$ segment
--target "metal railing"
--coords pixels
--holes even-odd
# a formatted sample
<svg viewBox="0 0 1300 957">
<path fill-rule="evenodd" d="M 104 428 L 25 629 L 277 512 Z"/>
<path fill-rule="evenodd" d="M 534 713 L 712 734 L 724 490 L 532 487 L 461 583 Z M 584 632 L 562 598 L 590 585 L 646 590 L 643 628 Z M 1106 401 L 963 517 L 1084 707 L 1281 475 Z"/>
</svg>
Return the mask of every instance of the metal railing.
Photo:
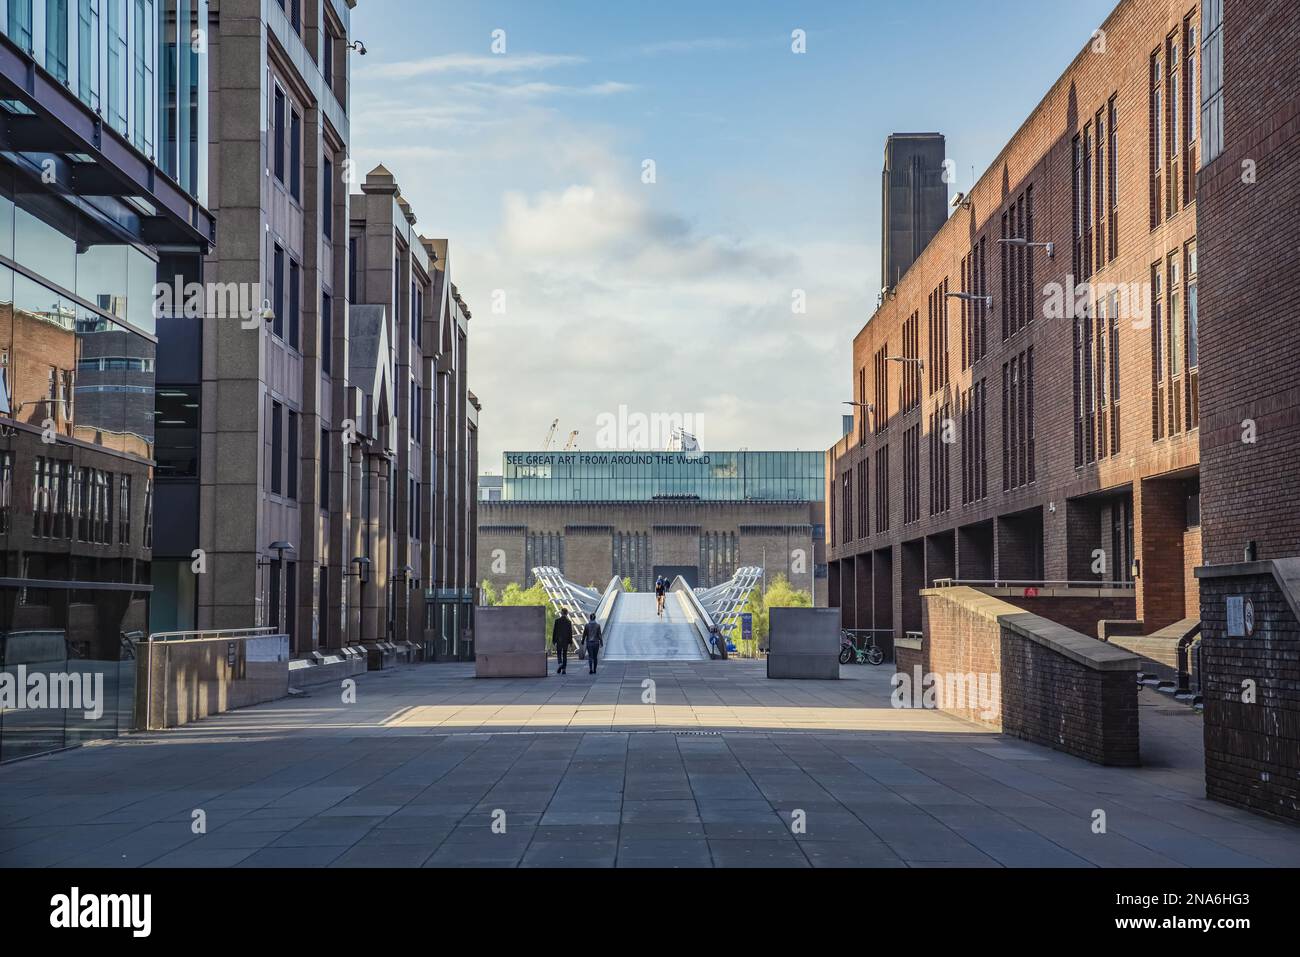
<svg viewBox="0 0 1300 957">
<path fill-rule="evenodd" d="M 1014 580 L 996 579 L 982 580 L 943 578 L 934 580 L 934 587 L 939 588 L 955 587 L 1024 588 L 1106 588 L 1135 590 L 1135 581 L 1069 580 Z"/>
<path fill-rule="evenodd" d="M 279 630 L 271 626 L 239 629 L 218 629 L 165 632 L 150 634 L 147 640 L 153 642 L 224 640 L 235 638 L 282 634 Z"/>
</svg>

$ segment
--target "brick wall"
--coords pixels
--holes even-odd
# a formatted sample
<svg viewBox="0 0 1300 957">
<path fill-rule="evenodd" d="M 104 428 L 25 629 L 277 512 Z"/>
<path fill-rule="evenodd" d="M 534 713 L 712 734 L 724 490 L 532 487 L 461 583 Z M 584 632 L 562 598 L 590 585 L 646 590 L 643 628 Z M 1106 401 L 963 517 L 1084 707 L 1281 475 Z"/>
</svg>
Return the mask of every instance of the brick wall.
<svg viewBox="0 0 1300 957">
<path fill-rule="evenodd" d="M 1134 765 L 1139 764 L 1136 657 L 974 589 L 960 587 L 924 591 L 925 624 L 923 646 L 924 670 L 941 675 L 968 674 L 1000 675 L 1000 714 L 992 719 L 978 707 L 950 707 L 942 709 L 990 728 L 1105 765 Z"/>
<path fill-rule="evenodd" d="M 1081 597 L 1054 596 L 1034 598 L 1017 597 L 1013 600 L 1016 606 L 1090 637 L 1097 637 L 1097 626 L 1100 621 L 1110 619 L 1133 619 L 1135 610 L 1135 599 L 1131 597 Z"/>
<path fill-rule="evenodd" d="M 1271 562 L 1239 567 L 1242 574 L 1201 578 L 1204 615 L 1201 649 L 1202 689 L 1205 705 L 1206 791 L 1211 799 L 1300 822 L 1300 620 L 1271 571 Z M 1227 638 L 1226 597 L 1239 596 L 1252 600 L 1258 624 L 1254 636 L 1243 638 Z M 1253 702 L 1246 694 L 1246 682 L 1254 683 Z"/>
<path fill-rule="evenodd" d="M 890 527 L 843 541 L 839 522 L 827 524 L 834 537 L 830 561 L 893 547 L 898 567 L 904 542 L 997 520 L 995 576 L 1003 579 L 1062 578 L 1097 549 L 1110 550 L 1111 534 L 1090 511 L 1069 522 L 1070 501 L 1124 497 L 1150 477 L 1194 477 L 1200 454 L 1197 432 L 1185 423 L 1169 435 L 1153 436 L 1152 334 L 1149 322 L 1151 267 L 1185 251 L 1197 233 L 1197 199 L 1180 207 L 1153 229 L 1150 216 L 1150 56 L 1200 12 L 1195 0 L 1122 0 L 1104 22 L 1105 48 L 1080 36 L 1080 51 L 966 196 L 970 203 L 955 212 L 853 340 L 851 394 L 872 402 L 881 384 L 887 402 L 868 417 L 863 441 L 857 428 L 829 454 L 828 488 L 840 489 L 840 477 L 865 459 L 872 462 L 872 512 L 877 504 L 876 452 L 885 445 L 889 451 Z M 1073 320 L 1047 316 L 1045 293 L 1053 286 L 1072 288 L 1079 280 L 1073 264 L 1073 139 L 1115 97 L 1119 131 L 1117 255 L 1091 273 L 1095 284 L 1138 284 L 1141 315 L 1125 316 L 1119 324 L 1119 447 L 1107 441 L 1107 454 L 1097 461 L 1075 466 Z M 877 382 L 876 353 L 901 354 L 903 324 L 914 312 L 926 317 L 929 296 L 946 281 L 954 292 L 962 288 L 961 264 L 981 238 L 986 242 L 986 287 L 994 302 L 983 319 L 988 354 L 962 369 L 962 304 L 952 299 L 946 314 L 951 382 L 932 391 L 923 379 L 920 407 L 904 411 L 900 399 L 903 368 L 888 363 L 886 382 Z M 985 444 L 987 498 L 962 505 L 961 429 L 947 462 L 953 507 L 933 516 L 925 506 L 931 482 L 930 415 L 982 380 L 986 390 Z M 1002 367 L 1032 347 L 1034 354 L 1034 480 L 1004 490 L 1004 459 Z M 1011 304 L 1001 285 L 1003 260 L 1012 254 L 1000 245 L 1002 215 L 1032 185 L 1035 240 L 1055 242 L 1053 258 L 1040 248 L 1028 255 L 1034 275 L 1026 284 L 1032 319 L 1003 338 L 1003 323 Z M 1179 620 L 1186 607 L 1182 518 L 1149 516 L 1142 529 L 1154 538 L 1168 531 L 1170 562 L 1157 560 L 1136 584 L 1140 593 L 1151 594 L 1157 619 Z M 919 481 L 923 513 L 920 521 L 903 527 L 903 433 L 918 423 L 922 430 Z M 895 570 L 895 623 L 900 626 L 906 599 L 896 592 L 911 585 Z M 956 93 L 970 111 L 979 111 L 980 87 L 976 85 Z M 930 324 L 921 321 L 919 355 L 930 356 Z M 1279 257 L 1299 244 L 1277 242 Z M 1206 339 L 1201 345 L 1202 365 L 1210 349 Z M 857 384 L 860 371 L 865 377 L 865 396 Z M 1286 273 L 1280 261 L 1271 275 Z"/>
<path fill-rule="evenodd" d="M 1300 431 L 1300 338 L 1295 335 L 1296 316 L 1300 311 L 1300 287 L 1293 281 L 1300 239 L 1300 85 L 1295 52 L 1300 45 L 1300 5 L 1293 3 L 1254 3 L 1230 0 L 1224 4 L 1224 106 L 1226 133 L 1224 153 L 1200 174 L 1201 273 L 1200 312 L 1203 477 L 1201 505 L 1206 563 L 1240 562 L 1246 542 L 1256 540 L 1260 560 L 1300 554 Z"/>
</svg>

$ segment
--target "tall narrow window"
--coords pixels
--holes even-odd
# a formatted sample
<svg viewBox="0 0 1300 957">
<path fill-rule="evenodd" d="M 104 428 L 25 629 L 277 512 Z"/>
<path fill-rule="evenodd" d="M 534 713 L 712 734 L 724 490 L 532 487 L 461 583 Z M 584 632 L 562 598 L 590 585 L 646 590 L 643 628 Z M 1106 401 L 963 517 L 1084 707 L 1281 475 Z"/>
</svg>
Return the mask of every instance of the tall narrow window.
<svg viewBox="0 0 1300 957">
<path fill-rule="evenodd" d="M 282 472 L 283 466 L 283 406 L 278 402 L 272 401 L 271 412 L 271 448 L 270 452 L 271 480 L 271 493 L 276 494 L 281 494 L 283 490 Z"/>
<path fill-rule="evenodd" d="M 1188 386 L 1187 393 L 1189 428 L 1199 427 L 1199 371 L 1197 260 L 1197 244 L 1193 242 L 1188 245 L 1186 253 L 1187 309 L 1187 352 Z"/>
<path fill-rule="evenodd" d="M 290 500 L 297 501 L 299 497 L 299 484 L 298 480 L 300 460 L 299 425 L 299 414 L 289 409 L 287 419 L 287 496 Z"/>
<path fill-rule="evenodd" d="M 1217 159 L 1224 147 L 1223 62 L 1223 0 L 1201 0 L 1201 28 L 1202 38 L 1201 59 L 1200 110 L 1201 114 L 1200 127 L 1202 142 L 1201 166 L 1207 165 Z"/>
<path fill-rule="evenodd" d="M 318 507 L 324 511 L 328 511 L 330 507 L 331 477 L 331 450 L 330 431 L 323 427 L 320 431 L 320 455 L 319 496 Z"/>
<path fill-rule="evenodd" d="M 322 293 L 319 324 L 321 341 L 320 348 L 322 373 L 326 375 L 332 375 L 333 304 L 332 297 L 329 293 Z"/>
<path fill-rule="evenodd" d="M 322 185 L 322 232 L 326 239 L 332 239 L 334 194 L 333 165 L 329 159 L 325 159 L 323 164 Z"/>
<path fill-rule="evenodd" d="M 68 0 L 47 0 L 45 33 L 46 45 L 44 68 L 62 83 L 67 84 L 69 80 L 68 21 Z"/>
<path fill-rule="evenodd" d="M 276 243 L 273 253 L 273 264 L 272 286 L 273 292 L 272 303 L 274 312 L 273 333 L 276 337 L 283 339 L 284 333 L 285 303 L 284 275 L 285 257 L 284 249 Z"/>
<path fill-rule="evenodd" d="M 283 184 L 285 177 L 285 139 L 286 103 L 285 94 L 277 85 L 274 91 L 274 112 L 273 119 L 274 127 L 272 141 L 272 169 L 275 177 Z"/>
<path fill-rule="evenodd" d="M 1163 263 L 1155 263 L 1151 269 L 1152 309 L 1151 316 L 1152 352 L 1153 418 L 1153 439 L 1157 440 L 1163 438 L 1165 433 L 1165 345 L 1163 307 Z"/>
<path fill-rule="evenodd" d="M 295 349 L 300 349 L 300 310 L 301 267 L 297 262 L 291 260 L 289 264 L 288 309 L 288 344 Z"/>
<path fill-rule="evenodd" d="M 301 167 L 302 145 L 302 120 L 297 110 L 292 110 L 290 126 L 290 155 L 289 159 L 290 193 L 294 199 L 301 200 Z"/>
</svg>

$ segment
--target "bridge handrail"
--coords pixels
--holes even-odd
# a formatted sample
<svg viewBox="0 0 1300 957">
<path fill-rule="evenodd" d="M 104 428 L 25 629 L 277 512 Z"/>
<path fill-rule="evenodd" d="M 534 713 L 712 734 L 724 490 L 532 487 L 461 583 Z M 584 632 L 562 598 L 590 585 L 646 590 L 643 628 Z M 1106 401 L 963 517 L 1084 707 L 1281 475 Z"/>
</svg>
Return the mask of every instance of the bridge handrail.
<svg viewBox="0 0 1300 957">
<path fill-rule="evenodd" d="M 980 580 L 948 578 L 934 579 L 934 588 L 959 587 L 1024 588 L 1081 588 L 1135 590 L 1135 581 L 1067 580 L 1012 580 L 998 579 Z"/>
<path fill-rule="evenodd" d="M 709 644 L 709 638 L 715 623 L 713 618 L 701 602 L 692 587 L 679 574 L 668 590 L 677 594 L 686 607 L 684 609 L 691 618 L 691 623 L 694 627 L 696 635 L 709 658 L 714 656 Z M 725 660 L 727 656 L 725 637 L 721 636 L 718 645 L 719 656 Z"/>
</svg>

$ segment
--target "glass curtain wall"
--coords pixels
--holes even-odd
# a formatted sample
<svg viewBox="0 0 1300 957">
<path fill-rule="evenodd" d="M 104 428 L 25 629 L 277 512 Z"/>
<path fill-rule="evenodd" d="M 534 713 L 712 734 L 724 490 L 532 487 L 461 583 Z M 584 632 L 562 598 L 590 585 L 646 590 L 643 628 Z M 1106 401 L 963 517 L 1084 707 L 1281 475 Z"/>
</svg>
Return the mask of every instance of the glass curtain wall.
<svg viewBox="0 0 1300 957">
<path fill-rule="evenodd" d="M 205 206 L 207 202 L 207 40 L 208 0 L 0 0 L 0 30 L 55 78 L 69 87 L 90 109 L 102 112 L 108 124 Z"/>
</svg>

